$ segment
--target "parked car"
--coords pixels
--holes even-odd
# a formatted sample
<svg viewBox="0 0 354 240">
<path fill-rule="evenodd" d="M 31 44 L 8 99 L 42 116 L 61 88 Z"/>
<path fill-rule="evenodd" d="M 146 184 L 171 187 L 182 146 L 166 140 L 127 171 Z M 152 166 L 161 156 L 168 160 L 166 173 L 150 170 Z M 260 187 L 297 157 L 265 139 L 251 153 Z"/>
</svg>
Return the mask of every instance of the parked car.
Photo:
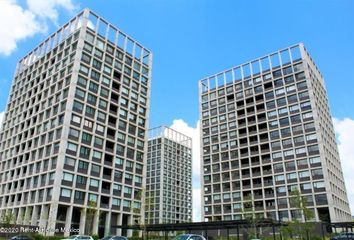
<svg viewBox="0 0 354 240">
<path fill-rule="evenodd" d="M 203 236 L 194 234 L 181 234 L 183 235 L 179 235 L 174 238 L 174 240 L 205 240 L 207 239 Z"/>
<path fill-rule="evenodd" d="M 342 233 L 339 235 L 332 237 L 331 240 L 354 240 L 354 233 L 350 232 L 346 233 Z"/>
<path fill-rule="evenodd" d="M 102 240 L 128 240 L 128 238 L 124 236 L 106 236 L 106 237 L 99 239 Z"/>
<path fill-rule="evenodd" d="M 91 236 L 85 235 L 73 235 L 68 237 L 64 239 L 61 240 L 94 240 Z"/>
<path fill-rule="evenodd" d="M 11 240 L 33 240 L 31 238 L 25 235 L 19 235 L 11 237 Z"/>
</svg>

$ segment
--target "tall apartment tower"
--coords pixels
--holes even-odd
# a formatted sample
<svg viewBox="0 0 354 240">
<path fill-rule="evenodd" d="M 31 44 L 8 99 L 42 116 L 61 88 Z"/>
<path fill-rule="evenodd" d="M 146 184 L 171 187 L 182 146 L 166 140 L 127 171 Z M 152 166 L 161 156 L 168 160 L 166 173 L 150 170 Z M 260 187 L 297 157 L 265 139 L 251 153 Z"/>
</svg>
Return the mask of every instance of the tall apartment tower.
<svg viewBox="0 0 354 240">
<path fill-rule="evenodd" d="M 200 81 L 200 100 L 202 175 L 202 215 L 205 220 L 221 220 L 242 219 L 245 210 L 242 203 L 251 201 L 256 214 L 261 217 L 279 220 L 305 219 L 290 205 L 289 198 L 294 191 L 298 190 L 305 200 L 308 208 L 314 212 L 314 221 L 350 221 L 350 212 L 341 165 L 340 161 L 323 77 L 306 50 L 303 44 L 298 44 L 208 77 Z"/>
<path fill-rule="evenodd" d="M 48 229 L 50 235 L 54 234 L 52 230 L 62 227 L 80 229 L 80 233 L 89 232 L 102 235 L 110 233 L 128 234 L 132 232 L 121 232 L 110 225 L 130 224 L 141 219 L 141 193 L 144 187 L 144 164 L 146 159 L 148 115 L 149 109 L 150 79 L 152 55 L 150 51 L 109 23 L 86 8 L 26 56 L 19 61 L 15 74 L 0 135 L 0 214 L 13 214 L 19 224 L 36 225 Z"/>
<path fill-rule="evenodd" d="M 189 137 L 168 127 L 162 126 L 148 130 L 149 134 L 147 158 L 146 202 L 146 209 L 145 218 L 149 224 L 176 223 L 188 222 L 192 221 L 192 139 Z"/>
</svg>

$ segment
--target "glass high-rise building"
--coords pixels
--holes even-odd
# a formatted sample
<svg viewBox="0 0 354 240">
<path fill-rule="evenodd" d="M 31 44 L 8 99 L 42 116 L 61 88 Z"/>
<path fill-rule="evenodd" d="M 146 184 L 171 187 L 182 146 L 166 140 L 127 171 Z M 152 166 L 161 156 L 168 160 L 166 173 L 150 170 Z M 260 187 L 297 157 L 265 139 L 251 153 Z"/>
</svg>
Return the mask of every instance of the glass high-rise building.
<svg viewBox="0 0 354 240">
<path fill-rule="evenodd" d="M 0 135 L 0 215 L 12 214 L 19 224 L 35 225 L 48 229 L 50 235 L 55 234 L 49 229 L 56 229 L 60 227 L 80 229 L 80 233 L 103 234 L 128 234 L 132 231 L 122 233 L 110 225 L 126 225 L 141 220 L 142 191 L 144 186 L 145 151 L 147 146 L 147 134 L 152 56 L 151 52 L 136 41 L 88 9 L 85 9 L 18 62 Z"/>
<path fill-rule="evenodd" d="M 298 219 L 306 221 L 290 203 L 289 198 L 294 191 L 298 190 L 306 201 L 307 207 L 313 211 L 314 219 L 334 222 L 351 220 L 344 180 L 335 137 L 324 80 L 320 72 L 302 43 L 278 51 L 206 78 L 200 81 L 201 158 L 202 172 L 202 215 L 205 220 L 221 220 L 242 219 L 245 212 L 243 203 L 252 201 L 255 214 L 260 217 L 284 220 Z"/>
<path fill-rule="evenodd" d="M 181 133 L 165 126 L 149 129 L 148 149 L 147 156 L 147 169 L 145 209 L 146 209 L 145 216 L 146 222 L 150 224 L 175 223 L 192 222 L 192 139 Z"/>
</svg>

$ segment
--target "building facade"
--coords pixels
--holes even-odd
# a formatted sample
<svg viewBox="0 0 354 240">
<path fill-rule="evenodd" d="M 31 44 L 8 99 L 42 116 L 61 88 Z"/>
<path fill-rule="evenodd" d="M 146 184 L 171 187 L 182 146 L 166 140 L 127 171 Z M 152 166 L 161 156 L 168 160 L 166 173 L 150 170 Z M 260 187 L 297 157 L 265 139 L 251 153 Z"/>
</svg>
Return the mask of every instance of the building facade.
<svg viewBox="0 0 354 240">
<path fill-rule="evenodd" d="M 145 216 L 146 222 L 152 224 L 173 223 L 192 222 L 192 139 L 189 137 L 168 127 L 163 126 L 155 128 L 149 130 L 149 134 L 147 158 L 146 202 L 146 211 Z"/>
<path fill-rule="evenodd" d="M 252 212 L 261 217 L 285 221 L 294 219 L 307 220 L 290 203 L 289 197 L 298 190 L 314 216 L 312 220 L 337 221 L 350 221 L 350 212 L 341 165 L 337 148 L 324 80 L 322 76 L 303 44 L 298 44 L 200 80 L 200 100 L 202 187 L 202 218 L 206 220 L 221 220 L 242 219 L 246 213 L 244 203 L 252 201 Z"/>
<path fill-rule="evenodd" d="M 61 227 L 79 229 L 81 234 L 131 234 L 130 231 L 122 233 L 110 225 L 130 224 L 141 219 L 142 192 L 144 185 L 144 164 L 146 160 L 147 134 L 152 55 L 150 51 L 121 31 L 88 9 L 85 9 L 26 56 L 19 61 L 14 78 L 0 135 L 0 216 L 12 214 L 18 224 L 36 225 L 49 230 L 48 235 L 54 235 L 54 230 Z M 57 233 L 69 235 L 68 231 Z"/>
</svg>

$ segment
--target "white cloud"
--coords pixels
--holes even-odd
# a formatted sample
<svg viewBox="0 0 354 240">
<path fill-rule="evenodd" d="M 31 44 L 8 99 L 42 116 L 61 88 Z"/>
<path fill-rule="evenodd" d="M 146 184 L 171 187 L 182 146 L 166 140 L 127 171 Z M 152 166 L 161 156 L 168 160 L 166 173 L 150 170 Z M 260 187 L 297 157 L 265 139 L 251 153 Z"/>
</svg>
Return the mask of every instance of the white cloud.
<svg viewBox="0 0 354 240">
<path fill-rule="evenodd" d="M 35 15 L 31 12 L 22 8 L 13 1 L 7 0 L 1 0 L 0 3 L 0 54 L 9 55 L 16 47 L 17 41 L 24 39 L 28 37 L 32 37 L 33 35 L 42 31 L 41 24 L 36 20 Z"/>
<path fill-rule="evenodd" d="M 4 111 L 2 112 L 0 112 L 0 130 L 2 128 L 2 124 L 4 117 Z"/>
<path fill-rule="evenodd" d="M 56 23 L 59 14 L 58 11 L 58 7 L 72 12 L 75 8 L 71 0 L 27 0 L 28 9 L 26 9 L 20 5 L 14 0 L 0 0 L 0 54 L 7 56 L 11 54 L 16 49 L 18 41 L 20 41 L 33 36 L 39 33 L 44 33 L 47 31 L 49 22 Z"/>
<path fill-rule="evenodd" d="M 342 164 L 342 167 L 346 185 L 348 197 L 352 213 L 354 210 L 354 174 L 353 176 L 354 168 L 354 147 L 353 149 L 354 143 L 354 120 L 349 118 L 339 119 L 333 118 L 334 125 L 335 131 L 337 135 L 339 152 Z"/>
<path fill-rule="evenodd" d="M 195 128 L 188 125 L 185 121 L 181 119 L 173 120 L 173 124 L 170 127 L 175 130 L 180 132 L 192 138 L 192 143 L 193 141 L 192 148 L 193 149 L 192 156 L 192 165 L 193 191 L 193 221 L 201 221 L 201 181 L 200 176 L 201 178 L 200 165 L 200 141 L 199 120 L 197 123 Z"/>
<path fill-rule="evenodd" d="M 57 23 L 59 13 L 57 8 L 62 8 L 69 11 L 74 11 L 76 7 L 74 5 L 71 0 L 27 0 L 27 3 L 29 10 L 41 18 L 48 18 L 55 23 Z"/>
</svg>

